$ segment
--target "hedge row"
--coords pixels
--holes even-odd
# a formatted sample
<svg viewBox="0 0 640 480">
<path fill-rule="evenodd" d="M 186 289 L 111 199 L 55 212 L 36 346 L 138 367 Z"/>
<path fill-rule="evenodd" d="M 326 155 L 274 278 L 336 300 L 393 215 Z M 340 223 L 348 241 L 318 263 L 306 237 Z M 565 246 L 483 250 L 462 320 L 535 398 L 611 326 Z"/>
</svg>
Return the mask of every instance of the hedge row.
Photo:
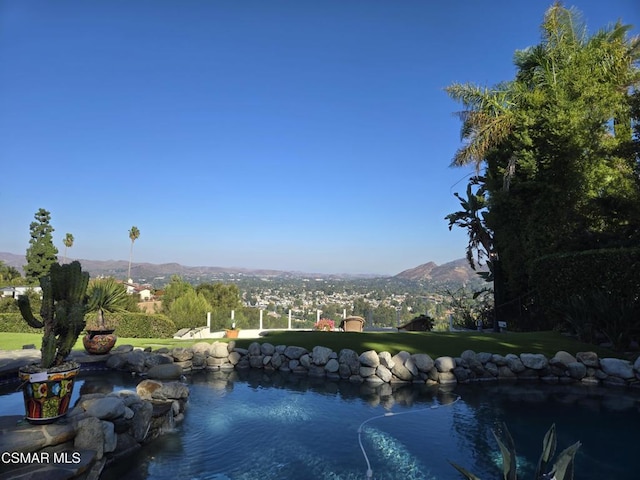
<svg viewBox="0 0 640 480">
<path fill-rule="evenodd" d="M 159 314 L 127 313 L 109 315 L 108 326 L 116 329 L 116 334 L 121 337 L 136 338 L 171 338 L 177 330 L 174 324 L 166 315 Z M 20 313 L 0 313 L 0 331 L 4 332 L 21 333 L 42 333 L 40 329 L 30 328 L 22 318 Z M 88 320 L 93 320 L 93 314 Z"/>
<path fill-rule="evenodd" d="M 22 317 L 21 313 L 0 313 L 0 332 L 21 333 L 36 333 L 41 334 L 43 330 L 30 327 Z"/>
<path fill-rule="evenodd" d="M 625 249 L 606 249 L 549 255 L 538 259 L 533 263 L 530 278 L 530 285 L 537 294 L 538 299 L 543 310 L 550 308 L 556 303 L 575 296 L 597 291 L 604 292 L 611 297 L 637 301 L 640 290 L 640 248 Z"/>
<path fill-rule="evenodd" d="M 170 338 L 176 333 L 177 329 L 173 321 L 165 315 L 159 314 L 131 313 L 127 312 L 118 315 L 114 322 L 117 335 L 121 337 L 136 338 Z"/>
</svg>

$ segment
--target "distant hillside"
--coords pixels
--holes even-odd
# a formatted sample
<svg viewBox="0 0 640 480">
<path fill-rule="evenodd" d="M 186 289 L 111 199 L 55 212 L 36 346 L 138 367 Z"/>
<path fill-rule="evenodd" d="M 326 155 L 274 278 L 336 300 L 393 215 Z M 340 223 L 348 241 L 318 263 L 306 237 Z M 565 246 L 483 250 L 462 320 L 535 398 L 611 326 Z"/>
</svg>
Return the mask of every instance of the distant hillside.
<svg viewBox="0 0 640 480">
<path fill-rule="evenodd" d="M 152 283 L 153 279 L 164 278 L 168 279 L 173 275 L 179 275 L 187 279 L 202 279 L 202 281 L 213 278 L 224 276 L 288 277 L 302 277 L 306 276 L 339 278 L 343 277 L 360 278 L 372 277 L 372 275 L 358 275 L 322 274 L 310 272 L 283 271 L 279 270 L 263 269 L 231 268 L 203 266 L 186 266 L 176 263 L 154 264 L 133 262 L 131 269 L 131 276 L 134 281 L 143 281 Z M 88 271 L 92 276 L 111 276 L 118 278 L 125 279 L 128 271 L 128 261 L 120 260 L 109 260 L 105 261 L 78 259 L 81 263 L 84 270 Z M 0 252 L 0 260 L 7 265 L 15 267 L 22 273 L 26 260 L 24 256 L 4 252 Z M 59 255 L 59 261 L 63 260 Z"/>
<path fill-rule="evenodd" d="M 393 277 L 405 280 L 445 284 L 447 283 L 458 284 L 464 284 L 475 283 L 482 280 L 474 270 L 469 265 L 466 259 L 458 259 L 439 266 L 433 262 L 426 263 L 411 269 L 406 270 Z M 479 271 L 486 271 L 486 268 L 480 268 Z"/>
<path fill-rule="evenodd" d="M 208 276 L 214 274 L 239 274 L 259 276 L 274 276 L 291 274 L 291 272 L 277 271 L 279 270 L 231 268 L 200 266 L 195 267 L 185 266 L 176 263 L 154 264 L 133 262 L 131 269 L 131 275 L 135 280 L 144 278 L 148 280 L 159 277 L 169 277 L 176 274 L 183 276 Z M 105 261 L 78 259 L 81 263 L 84 270 L 88 271 L 93 276 L 113 276 L 117 278 L 125 278 L 128 271 L 128 261 L 120 260 L 109 260 Z M 0 252 L 0 260 L 7 265 L 12 266 L 23 272 L 23 266 L 27 263 L 24 256 L 4 252 Z M 59 261 L 63 260 L 59 255 Z"/>
<path fill-rule="evenodd" d="M 240 276 L 251 277 L 266 277 L 299 278 L 312 276 L 316 278 L 372 278 L 374 275 L 345 275 L 258 269 L 232 268 L 201 266 L 192 267 L 174 263 L 157 264 L 145 263 L 132 263 L 131 276 L 134 281 L 142 283 L 161 284 L 167 283 L 172 275 L 179 275 L 186 279 L 195 283 Z M 434 284 L 468 284 L 481 281 L 480 277 L 468 265 L 466 259 L 460 259 L 438 266 L 433 261 L 402 272 L 390 278 Z M 119 260 L 111 260 L 103 261 L 80 259 L 83 268 L 93 276 L 111 276 L 121 279 L 126 279 L 129 261 Z M 10 253 L 0 252 L 0 260 L 22 272 L 26 261 L 24 256 Z"/>
</svg>

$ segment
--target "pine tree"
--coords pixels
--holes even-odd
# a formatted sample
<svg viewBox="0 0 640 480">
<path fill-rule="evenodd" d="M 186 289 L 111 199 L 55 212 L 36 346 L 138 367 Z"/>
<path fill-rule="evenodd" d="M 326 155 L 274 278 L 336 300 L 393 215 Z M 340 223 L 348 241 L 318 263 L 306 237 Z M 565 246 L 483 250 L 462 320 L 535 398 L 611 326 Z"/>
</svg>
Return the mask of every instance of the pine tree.
<svg viewBox="0 0 640 480">
<path fill-rule="evenodd" d="M 56 263 L 58 250 L 54 245 L 52 235 L 54 229 L 50 224 L 50 212 L 41 208 L 34 215 L 35 221 L 30 224 L 30 235 L 29 246 L 26 252 L 26 257 L 27 263 L 24 267 L 25 277 L 31 282 L 35 283 L 42 277 L 48 273 L 52 264 Z"/>
</svg>

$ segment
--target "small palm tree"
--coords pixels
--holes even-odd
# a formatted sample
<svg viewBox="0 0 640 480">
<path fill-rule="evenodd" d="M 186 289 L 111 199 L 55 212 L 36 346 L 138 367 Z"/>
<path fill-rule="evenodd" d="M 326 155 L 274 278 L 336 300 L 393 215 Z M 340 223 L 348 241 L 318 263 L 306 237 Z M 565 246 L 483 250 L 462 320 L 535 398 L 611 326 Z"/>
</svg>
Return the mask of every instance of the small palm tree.
<svg viewBox="0 0 640 480">
<path fill-rule="evenodd" d="M 125 311 L 128 300 L 128 295 L 125 286 L 112 277 L 95 279 L 90 282 L 88 289 L 88 296 L 87 313 L 96 312 L 96 318 L 97 330 L 107 330 L 105 322 L 105 312 L 110 313 L 116 313 Z"/>
<path fill-rule="evenodd" d="M 131 226 L 133 227 L 129 230 L 129 237 L 131 241 L 130 254 L 130 255 L 127 280 L 131 278 L 131 271 L 132 255 L 133 247 L 135 240 L 139 238 L 140 234 L 140 233 L 139 229 L 135 226 Z"/>
<path fill-rule="evenodd" d="M 64 259 L 63 263 L 66 263 L 67 255 L 67 248 L 71 248 L 72 247 L 74 242 L 74 238 L 72 234 L 70 233 L 66 233 L 66 235 L 63 241 L 63 243 L 65 247 Z"/>
</svg>

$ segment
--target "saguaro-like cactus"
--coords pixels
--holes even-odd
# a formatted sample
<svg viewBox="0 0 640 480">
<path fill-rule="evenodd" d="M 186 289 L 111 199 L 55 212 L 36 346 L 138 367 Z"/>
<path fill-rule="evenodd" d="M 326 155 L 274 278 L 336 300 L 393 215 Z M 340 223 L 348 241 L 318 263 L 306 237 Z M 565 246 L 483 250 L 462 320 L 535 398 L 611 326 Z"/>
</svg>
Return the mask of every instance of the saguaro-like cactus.
<svg viewBox="0 0 640 480">
<path fill-rule="evenodd" d="M 22 316 L 29 325 L 35 328 L 43 328 L 42 352 L 41 367 L 46 368 L 62 364 L 70 353 L 85 325 L 85 316 L 87 305 L 87 288 L 89 280 L 89 273 L 83 272 L 79 262 L 75 261 L 69 264 L 61 265 L 57 263 L 52 265 L 49 274 L 40 279 L 43 297 L 40 320 L 33 315 L 28 297 L 22 295 L 18 299 L 18 303 Z"/>
</svg>

